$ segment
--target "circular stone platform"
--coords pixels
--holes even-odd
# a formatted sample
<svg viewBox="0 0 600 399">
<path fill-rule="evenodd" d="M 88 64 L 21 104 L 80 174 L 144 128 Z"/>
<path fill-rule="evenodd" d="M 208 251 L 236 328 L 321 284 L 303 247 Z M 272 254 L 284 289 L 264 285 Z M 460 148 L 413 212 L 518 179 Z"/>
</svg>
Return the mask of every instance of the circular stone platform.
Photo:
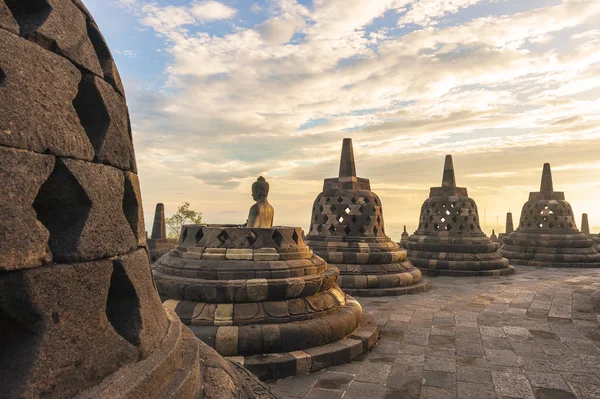
<svg viewBox="0 0 600 399">
<path fill-rule="evenodd" d="M 370 190 L 370 180 L 356 177 L 353 152 L 351 139 L 344 139 L 340 165 L 340 173 L 338 178 L 325 179 L 323 189 L 314 202 L 311 221 L 311 229 L 307 237 L 307 243 L 315 253 L 340 270 L 337 282 L 347 294 L 359 296 L 382 296 L 412 294 L 424 291 L 428 288 L 428 284 L 422 281 L 422 273 L 406 258 L 407 252 L 402 249 L 385 234 L 382 203 L 377 195 Z"/>
<path fill-rule="evenodd" d="M 262 379 L 281 378 L 291 375 L 308 372 L 346 362 L 364 353 L 375 344 L 378 336 L 377 324 L 365 314 L 357 301 L 343 293 L 335 283 L 339 271 L 312 252 L 304 242 L 302 229 L 293 227 L 251 228 L 232 226 L 186 225 L 183 229 L 179 245 L 155 263 L 154 274 L 157 287 L 165 306 L 175 311 L 182 321 L 202 340 L 222 355 L 231 357 Z"/>
<path fill-rule="evenodd" d="M 580 232 L 577 228 L 571 206 L 565 199 L 563 192 L 554 192 L 550 165 L 545 163 L 543 170 L 540 192 L 532 192 L 522 209 L 519 226 L 516 230 L 504 237 L 501 252 L 506 257 L 515 265 L 551 267 L 596 268 L 600 267 L 600 255 L 595 247 L 595 243 L 593 239 Z"/>
<path fill-rule="evenodd" d="M 477 206 L 474 200 L 468 197 L 467 188 L 456 187 L 452 157 L 446 156 L 442 186 L 431 188 L 429 197 L 422 205 L 418 229 L 408 239 L 404 244 L 408 251 L 408 256 L 412 263 L 427 275 L 458 276 L 497 276 L 511 274 L 515 271 L 506 258 L 502 257 L 499 251 L 500 243 L 492 242 L 483 232 L 480 227 Z"/>
</svg>

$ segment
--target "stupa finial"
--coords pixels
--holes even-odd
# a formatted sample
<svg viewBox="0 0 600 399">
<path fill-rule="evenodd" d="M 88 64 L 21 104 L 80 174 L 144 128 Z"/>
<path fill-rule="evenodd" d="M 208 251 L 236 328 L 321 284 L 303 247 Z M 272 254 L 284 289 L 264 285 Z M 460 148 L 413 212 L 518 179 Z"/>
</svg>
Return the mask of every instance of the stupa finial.
<svg viewBox="0 0 600 399">
<path fill-rule="evenodd" d="M 445 160 L 442 183 L 442 188 L 447 189 L 453 189 L 456 187 L 456 183 L 454 171 L 453 161 L 451 155 L 446 155 Z"/>
<path fill-rule="evenodd" d="M 583 213 L 582 215 L 581 232 L 587 235 L 591 234 L 590 233 L 590 231 L 588 219 L 588 215 L 587 213 Z"/>
<path fill-rule="evenodd" d="M 404 227 L 403 232 L 406 233 L 407 233 L 406 226 L 405 224 Z"/>
<path fill-rule="evenodd" d="M 512 212 L 509 211 L 506 216 L 506 222 L 505 233 L 508 234 L 513 232 L 514 231 L 513 222 Z"/>
<path fill-rule="evenodd" d="M 541 179 L 540 192 L 543 193 L 549 193 L 554 191 L 553 188 L 552 175 L 550 165 L 549 163 L 545 163 L 543 167 L 542 180 Z"/>
<path fill-rule="evenodd" d="M 354 156 L 353 152 L 352 139 L 350 138 L 343 138 L 343 144 L 340 163 L 339 176 L 340 178 L 345 177 L 356 177 L 356 172 Z"/>
</svg>

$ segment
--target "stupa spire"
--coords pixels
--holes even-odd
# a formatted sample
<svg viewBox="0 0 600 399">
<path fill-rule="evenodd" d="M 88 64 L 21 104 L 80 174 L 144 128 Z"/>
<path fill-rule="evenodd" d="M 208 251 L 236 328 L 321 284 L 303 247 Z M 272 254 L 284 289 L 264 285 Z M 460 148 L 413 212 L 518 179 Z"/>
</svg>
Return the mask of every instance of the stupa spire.
<svg viewBox="0 0 600 399">
<path fill-rule="evenodd" d="M 162 203 L 157 203 L 155 210 L 154 222 L 151 237 L 151 239 L 162 239 L 167 238 L 166 233 L 166 224 L 164 204 Z"/>
<path fill-rule="evenodd" d="M 356 177 L 356 172 L 354 156 L 353 151 L 352 138 L 344 138 L 340 162 L 339 177 Z"/>
<path fill-rule="evenodd" d="M 542 180 L 541 179 L 540 192 L 543 193 L 549 193 L 555 191 L 553 190 L 553 186 L 552 175 L 550 165 L 549 163 L 545 163 L 543 167 Z"/>
<path fill-rule="evenodd" d="M 581 232 L 584 234 L 589 235 L 590 233 L 588 218 L 588 214 L 587 213 L 583 213 L 582 215 Z"/>
<path fill-rule="evenodd" d="M 442 186 L 445 189 L 449 189 L 453 190 L 456 187 L 456 183 L 453 162 L 451 155 L 446 155 L 443 173 Z"/>
<path fill-rule="evenodd" d="M 512 212 L 508 212 L 506 216 L 506 226 L 505 233 L 508 234 L 513 232 L 514 231 L 513 222 Z"/>
</svg>

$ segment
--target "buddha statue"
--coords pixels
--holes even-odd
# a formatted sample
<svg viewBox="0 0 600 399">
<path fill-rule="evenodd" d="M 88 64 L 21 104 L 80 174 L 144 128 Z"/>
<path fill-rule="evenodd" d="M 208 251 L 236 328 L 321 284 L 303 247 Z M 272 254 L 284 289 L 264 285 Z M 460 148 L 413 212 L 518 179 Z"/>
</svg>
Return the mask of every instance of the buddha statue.
<svg viewBox="0 0 600 399">
<path fill-rule="evenodd" d="M 274 210 L 267 200 L 269 189 L 269 185 L 264 177 L 260 176 L 252 186 L 252 197 L 256 202 L 250 209 L 246 227 L 255 228 L 271 228 L 273 224 Z"/>
</svg>

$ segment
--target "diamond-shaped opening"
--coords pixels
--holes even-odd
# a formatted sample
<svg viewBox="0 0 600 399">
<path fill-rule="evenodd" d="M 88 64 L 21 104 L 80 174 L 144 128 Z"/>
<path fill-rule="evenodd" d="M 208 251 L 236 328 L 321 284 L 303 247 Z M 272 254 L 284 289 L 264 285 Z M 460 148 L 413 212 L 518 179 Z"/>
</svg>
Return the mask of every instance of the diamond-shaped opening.
<svg viewBox="0 0 600 399">
<path fill-rule="evenodd" d="M 90 199 L 76 178 L 69 170 L 62 160 L 57 159 L 53 171 L 41 186 L 33 204 L 38 219 L 50 233 L 48 244 L 53 255 L 54 260 L 60 262 L 69 262 L 77 260 L 77 244 L 89 215 L 92 204 Z"/>
<path fill-rule="evenodd" d="M 460 223 L 459 228 L 461 231 L 464 230 L 465 227 L 461 224 Z"/>
<path fill-rule="evenodd" d="M 375 205 L 379 205 L 379 201 L 378 198 L 375 198 L 374 201 Z"/>
<path fill-rule="evenodd" d="M 299 244 L 299 237 L 295 229 L 294 232 L 292 234 L 292 238 L 297 245 Z"/>
<path fill-rule="evenodd" d="M 475 228 L 474 224 L 470 224 L 469 228 L 471 229 L 469 230 L 475 230 Z"/>
<path fill-rule="evenodd" d="M 431 217 L 430 215 L 429 220 L 431 223 L 434 219 L 434 217 L 432 216 Z"/>
<path fill-rule="evenodd" d="M 362 225 L 359 229 L 359 233 L 362 235 L 364 235 L 366 232 L 367 231 L 365 227 L 363 226 Z"/>
<path fill-rule="evenodd" d="M 427 222 L 424 226 L 425 229 L 428 229 L 429 226 Z"/>
<path fill-rule="evenodd" d="M 325 200 L 325 204 L 329 204 L 330 200 L 331 200 L 330 197 L 326 197 Z"/>
<path fill-rule="evenodd" d="M 553 223 L 549 223 L 548 226 L 551 230 L 554 226 L 554 224 Z"/>
<path fill-rule="evenodd" d="M 318 215 L 315 215 L 314 218 L 315 223 L 318 219 Z"/>
<path fill-rule="evenodd" d="M 272 238 L 275 242 L 278 247 L 279 247 L 282 245 L 283 241 L 283 237 L 279 231 L 277 230 L 275 230 L 272 235 Z"/>
<path fill-rule="evenodd" d="M 365 220 L 368 222 L 366 223 L 371 223 L 372 219 L 372 218 L 370 215 L 365 218 Z"/>
<path fill-rule="evenodd" d="M 378 232 L 378 231 L 377 227 L 373 227 L 373 235 L 377 236 Z"/>
<path fill-rule="evenodd" d="M 182 243 L 186 240 L 188 232 L 188 231 L 187 227 L 184 227 L 182 233 L 181 233 L 179 242 Z"/>
<path fill-rule="evenodd" d="M 440 219 L 442 223 L 443 223 L 447 220 L 443 217 Z"/>
<path fill-rule="evenodd" d="M 328 217 L 329 216 L 325 215 L 323 217 L 323 223 L 327 223 L 328 219 Z"/>
<path fill-rule="evenodd" d="M 195 242 L 197 243 L 201 241 L 204 235 L 203 230 L 203 228 L 199 228 L 199 229 L 195 235 Z"/>
<path fill-rule="evenodd" d="M 257 236 L 251 229 L 250 232 L 247 234 L 246 239 L 249 245 L 250 246 L 251 246 L 255 243 L 257 239 Z"/>
<path fill-rule="evenodd" d="M 436 222 L 433 226 L 434 230 L 437 231 L 439 230 L 439 226 Z"/>
<path fill-rule="evenodd" d="M 142 229 L 143 219 L 140 214 L 140 208 L 136 194 L 137 190 L 136 184 L 126 172 L 124 182 L 124 193 L 122 206 L 124 214 L 136 239 L 139 239 L 139 233 Z"/>
<path fill-rule="evenodd" d="M 445 214 L 446 212 L 446 215 L 450 215 L 451 214 L 449 210 L 446 210 Z"/>
<path fill-rule="evenodd" d="M 343 202 L 343 198 L 342 197 L 338 197 L 337 200 L 338 203 L 342 203 Z"/>
<path fill-rule="evenodd" d="M 344 231 L 346 235 L 350 235 L 350 234 L 352 230 L 350 226 L 346 226 L 344 230 Z"/>
<path fill-rule="evenodd" d="M 452 221 L 456 223 L 458 219 L 455 215 L 452 219 Z"/>
<path fill-rule="evenodd" d="M 323 228 L 322 224 L 319 224 L 317 228 L 317 230 L 320 234 L 322 232 L 322 228 Z"/>
<path fill-rule="evenodd" d="M 351 208 L 348 206 L 346 206 L 344 210 L 345 213 L 348 214 L 351 212 Z"/>
<path fill-rule="evenodd" d="M 356 204 L 358 201 L 359 200 L 355 197 L 352 197 L 351 200 L 352 203 Z"/>
<path fill-rule="evenodd" d="M 554 214 L 552 210 L 548 210 L 550 211 L 548 212 L 550 215 Z"/>
<path fill-rule="evenodd" d="M 372 208 L 372 211 L 375 215 L 376 211 L 376 207 L 374 205 Z"/>
<path fill-rule="evenodd" d="M 564 228 L 564 225 L 561 223 L 560 222 L 558 226 L 560 229 Z"/>
<path fill-rule="evenodd" d="M 351 220 L 353 224 L 354 222 L 354 225 L 357 221 L 358 220 L 356 216 L 352 216 Z"/>
<path fill-rule="evenodd" d="M 229 239 L 229 236 L 225 230 L 222 230 L 217 237 L 217 238 L 222 244 Z"/>
<path fill-rule="evenodd" d="M 429 210 L 428 208 L 426 213 L 428 216 L 431 212 L 430 208 Z"/>
<path fill-rule="evenodd" d="M 330 208 L 331 212 L 335 212 L 336 211 L 336 207 L 335 205 L 331 205 Z"/>
<path fill-rule="evenodd" d="M 18 24 L 20 29 L 19 35 L 26 36 L 36 31 L 46 21 L 52 10 L 50 4 L 45 0 L 30 1 L 18 0 L 6 0 L 5 2 L 13 16 L 15 20 Z M 31 38 L 36 40 L 36 35 Z"/>
<path fill-rule="evenodd" d="M 448 231 L 452 230 L 452 228 L 451 224 L 446 224 L 446 226 L 445 226 L 447 231 Z"/>
<path fill-rule="evenodd" d="M 79 85 L 79 90 L 77 96 L 73 101 L 73 105 L 78 115 L 84 130 L 88 137 L 96 153 L 97 157 L 102 150 L 104 142 L 109 129 L 111 118 L 103 98 L 91 76 L 84 76 Z"/>
<path fill-rule="evenodd" d="M 341 216 L 337 217 L 337 219 L 338 223 L 342 223 L 344 220 L 343 216 Z"/>
<path fill-rule="evenodd" d="M 370 202 L 370 199 L 366 197 L 365 196 L 364 202 L 367 204 Z"/>
<path fill-rule="evenodd" d="M 539 223 L 538 226 L 539 228 L 543 228 L 544 225 L 541 223 Z"/>
<path fill-rule="evenodd" d="M 121 260 L 119 259 L 113 261 L 113 271 L 111 276 L 106 305 L 106 316 L 112 326 L 117 333 L 133 345 L 139 345 L 141 341 L 142 322 L 140 308 L 140 301 L 135 288 L 130 279 Z"/>
<path fill-rule="evenodd" d="M 330 225 L 329 229 L 328 229 L 331 235 L 332 234 L 336 231 L 336 230 L 335 226 L 331 225 Z"/>
<path fill-rule="evenodd" d="M 319 209 L 320 212 L 323 212 L 324 208 L 323 206 L 320 206 Z"/>
</svg>

